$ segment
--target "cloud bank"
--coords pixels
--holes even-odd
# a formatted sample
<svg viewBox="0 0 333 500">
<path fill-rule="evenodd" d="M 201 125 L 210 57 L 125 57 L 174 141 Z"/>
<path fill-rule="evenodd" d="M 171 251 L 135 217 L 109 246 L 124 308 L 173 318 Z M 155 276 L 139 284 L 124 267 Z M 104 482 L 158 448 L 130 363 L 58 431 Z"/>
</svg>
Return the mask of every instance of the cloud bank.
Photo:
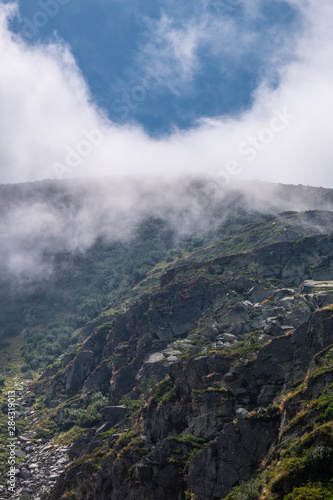
<svg viewBox="0 0 333 500">
<path fill-rule="evenodd" d="M 99 176 L 116 176 L 136 174 L 171 175 L 205 172 L 226 179 L 256 178 L 275 182 L 311 184 L 317 186 L 333 187 L 331 123 L 331 111 L 333 107 L 333 35 L 330 21 L 333 17 L 333 5 L 331 0 L 315 1 L 288 0 L 299 11 L 300 29 L 296 39 L 285 40 L 285 48 L 289 55 L 287 63 L 276 61 L 279 66 L 271 69 L 278 74 L 278 85 L 272 86 L 266 74 L 256 91 L 252 107 L 235 116 L 222 116 L 211 119 L 203 118 L 187 131 L 174 130 L 172 134 L 160 139 L 152 139 L 136 124 L 120 126 L 113 124 L 93 102 L 90 92 L 68 46 L 58 40 L 45 44 L 27 44 L 24 38 L 11 32 L 9 28 L 9 19 L 19 14 L 15 4 L 0 4 L 0 182 L 7 183 L 62 177 Z M 162 15 L 155 32 L 168 40 L 167 50 L 155 44 L 156 58 L 163 49 L 164 61 L 176 57 L 181 71 L 176 87 L 184 80 L 189 80 L 197 66 L 199 49 L 213 39 L 206 19 L 198 25 L 172 27 L 170 19 Z M 141 85 L 133 86 L 128 106 L 137 105 L 160 85 L 168 71 L 168 65 L 161 66 L 154 75 L 146 62 L 145 75 Z M 260 15 L 260 2 L 243 1 L 245 6 L 254 17 Z M 234 36 L 231 23 L 225 25 L 224 37 Z M 277 33 L 277 44 L 281 42 Z"/>
</svg>

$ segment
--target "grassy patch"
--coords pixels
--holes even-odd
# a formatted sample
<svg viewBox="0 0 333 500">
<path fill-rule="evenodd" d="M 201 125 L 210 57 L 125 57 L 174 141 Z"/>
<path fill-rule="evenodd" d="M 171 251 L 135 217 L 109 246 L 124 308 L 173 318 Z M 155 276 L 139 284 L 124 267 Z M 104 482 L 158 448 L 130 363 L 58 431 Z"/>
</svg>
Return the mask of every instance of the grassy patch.
<svg viewBox="0 0 333 500">
<path fill-rule="evenodd" d="M 249 417 L 251 420 L 260 421 L 270 421 L 279 420 L 281 416 L 281 410 L 279 406 L 275 404 L 272 404 L 265 408 L 261 408 L 260 411 L 256 411 L 250 414 Z"/>
<path fill-rule="evenodd" d="M 187 470 L 192 459 L 196 456 L 203 451 L 207 443 L 205 439 L 197 438 L 191 434 L 184 434 L 178 437 L 174 437 L 168 438 L 171 440 L 182 446 L 173 450 L 173 457 L 169 458 L 169 463 L 176 463 L 184 473 Z"/>
<path fill-rule="evenodd" d="M 74 426 L 68 431 L 64 433 L 58 435 L 54 440 L 54 444 L 57 444 L 61 446 L 70 446 L 79 436 L 83 434 L 85 430 L 78 426 Z"/>
<path fill-rule="evenodd" d="M 156 386 L 154 394 L 152 399 L 152 403 L 156 405 L 161 404 L 165 404 L 169 402 L 176 401 L 177 397 L 176 394 L 171 392 L 171 391 L 173 384 L 171 378 L 167 378 L 161 382 Z"/>
</svg>

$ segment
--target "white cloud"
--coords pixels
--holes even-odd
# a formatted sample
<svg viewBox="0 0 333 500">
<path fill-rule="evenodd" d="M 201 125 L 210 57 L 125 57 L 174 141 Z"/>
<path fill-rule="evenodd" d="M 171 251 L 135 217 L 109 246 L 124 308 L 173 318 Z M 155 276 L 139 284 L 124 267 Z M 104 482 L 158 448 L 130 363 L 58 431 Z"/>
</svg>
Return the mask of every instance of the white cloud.
<svg viewBox="0 0 333 500">
<path fill-rule="evenodd" d="M 19 36 L 12 35 L 8 29 L 8 18 L 16 13 L 14 6 L 0 4 L 0 95 L 1 151 L 1 182 L 18 181 L 22 179 L 42 178 L 51 176 L 50 166 L 51 159 L 56 157 L 66 144 L 76 143 L 85 127 L 93 127 L 99 121 L 97 112 L 89 103 L 89 91 L 68 48 L 61 43 L 29 47 Z"/>
<path fill-rule="evenodd" d="M 179 86 L 183 86 L 186 82 L 190 81 L 197 70 L 198 62 L 196 52 L 200 42 L 204 30 L 202 25 L 196 25 L 190 22 L 179 28 L 175 27 L 172 19 L 164 13 L 156 24 L 150 20 L 146 19 L 147 28 L 150 33 L 150 40 L 140 54 L 139 63 L 146 68 L 146 71 L 151 70 L 168 76 L 164 83 L 176 93 Z M 174 76 L 170 78 L 172 73 Z"/>
<path fill-rule="evenodd" d="M 144 173 L 148 174 L 223 171 L 232 159 L 241 164 L 243 177 L 294 183 L 301 183 L 333 187 L 331 123 L 331 111 L 333 107 L 333 33 L 331 29 L 333 6 L 330 0 L 302 2 L 297 0 L 289 1 L 298 7 L 304 23 L 304 29 L 295 43 L 292 61 L 278 69 L 280 80 L 278 87 L 273 89 L 263 83 L 257 90 L 253 107 L 237 117 L 221 117 L 214 120 L 203 120 L 188 132 L 175 131 L 169 137 L 157 140 L 150 139 L 140 128 L 132 126 L 116 126 L 103 120 L 100 113 L 91 103 L 88 88 L 67 47 L 60 43 L 31 46 L 9 32 L 7 21 L 13 11 L 0 2 L 0 158 L 2 183 L 54 177 L 53 162 L 64 164 L 67 156 L 78 148 L 82 153 L 82 159 L 73 157 L 68 176 Z M 183 75 L 190 75 L 198 62 L 195 55 L 198 44 L 207 34 L 208 25 L 190 26 L 181 32 L 170 25 L 169 19 L 165 16 L 163 28 L 170 52 L 178 61 Z M 252 162 L 247 161 L 248 156 L 239 154 L 238 147 L 251 136 L 257 137 L 270 123 L 276 112 L 285 110 L 296 116 L 283 131 L 275 134 L 271 142 L 260 151 Z M 99 129 L 104 138 L 100 145 L 87 149 L 85 134 L 93 129 Z"/>
<path fill-rule="evenodd" d="M 188 15 L 180 8 L 171 3 L 171 15 L 163 11 L 159 19 L 145 18 L 146 29 L 149 34 L 149 40 L 142 46 L 138 56 L 138 66 L 148 72 L 153 72 L 163 75 L 163 86 L 167 87 L 176 94 L 190 93 L 192 84 L 202 69 L 202 54 L 213 56 L 224 71 L 229 70 L 226 66 L 226 57 L 234 63 L 242 60 L 252 50 L 265 50 L 258 43 L 258 37 L 255 31 L 239 25 L 235 17 L 221 15 L 220 9 L 225 8 L 224 0 L 198 1 L 194 10 Z M 243 7 L 249 18 L 254 16 L 253 6 Z M 231 11 L 235 10 L 229 6 L 227 10 Z"/>
</svg>

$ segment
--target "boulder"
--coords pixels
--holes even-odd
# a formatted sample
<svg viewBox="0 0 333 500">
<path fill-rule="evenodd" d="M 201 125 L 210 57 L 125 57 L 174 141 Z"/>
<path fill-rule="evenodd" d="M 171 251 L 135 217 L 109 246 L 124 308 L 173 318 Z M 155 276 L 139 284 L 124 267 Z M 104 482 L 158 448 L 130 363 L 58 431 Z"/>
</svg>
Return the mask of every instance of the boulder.
<svg viewBox="0 0 333 500">
<path fill-rule="evenodd" d="M 102 417 L 103 415 L 104 420 L 113 426 L 118 423 L 127 415 L 129 410 L 126 407 L 122 406 L 110 406 L 103 408 L 101 411 Z"/>
</svg>

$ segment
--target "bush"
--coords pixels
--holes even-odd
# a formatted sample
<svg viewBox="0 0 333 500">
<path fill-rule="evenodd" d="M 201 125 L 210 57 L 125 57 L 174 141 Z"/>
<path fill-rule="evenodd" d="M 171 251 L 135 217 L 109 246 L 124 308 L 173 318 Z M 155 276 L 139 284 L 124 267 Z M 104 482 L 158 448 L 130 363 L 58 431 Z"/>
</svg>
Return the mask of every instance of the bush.
<svg viewBox="0 0 333 500">
<path fill-rule="evenodd" d="M 172 382 L 171 378 L 167 378 L 161 382 L 156 386 L 153 399 L 153 402 L 157 404 L 158 403 L 162 400 L 165 395 L 169 392 L 172 387 Z"/>
<path fill-rule="evenodd" d="M 24 373 L 28 373 L 26 372 L 30 371 L 30 366 L 28 365 L 24 365 L 20 367 L 21 372 Z"/>
<path fill-rule="evenodd" d="M 284 460 L 281 471 L 273 481 L 271 485 L 271 492 L 278 492 L 282 490 L 287 493 L 291 492 L 293 487 L 298 486 L 308 479 L 321 479 L 331 475 L 332 465 L 332 457 L 333 453 L 332 449 L 324 446 L 320 446 L 305 450 L 304 450 L 301 457 L 297 457 L 293 456 Z"/>
<path fill-rule="evenodd" d="M 80 419 L 82 415 L 84 410 L 79 408 L 66 408 L 65 407 L 63 416 L 61 422 L 61 428 L 65 430 L 69 430 L 70 429 L 75 425 L 79 425 L 79 419 Z"/>
<path fill-rule="evenodd" d="M 143 399 L 134 400 L 129 396 L 131 395 L 126 395 L 122 397 L 119 403 L 121 405 L 132 410 L 134 410 L 140 408 L 145 402 L 145 400 Z"/>
<path fill-rule="evenodd" d="M 61 428 L 66 431 L 70 429 L 75 425 L 85 428 L 93 427 L 96 424 L 101 420 L 101 409 L 108 405 L 108 398 L 104 396 L 99 392 L 94 394 L 89 405 L 86 409 L 80 408 L 65 408 L 63 417 L 61 423 Z"/>
<path fill-rule="evenodd" d="M 262 490 L 263 486 L 259 479 L 252 479 L 248 481 L 235 488 L 233 492 L 226 497 L 226 500 L 258 500 Z"/>
<path fill-rule="evenodd" d="M 329 486 L 324 486 L 320 482 L 316 483 L 309 483 L 305 486 L 295 487 L 292 492 L 284 497 L 284 500 L 333 500 L 333 486 L 332 481 Z"/>
</svg>

